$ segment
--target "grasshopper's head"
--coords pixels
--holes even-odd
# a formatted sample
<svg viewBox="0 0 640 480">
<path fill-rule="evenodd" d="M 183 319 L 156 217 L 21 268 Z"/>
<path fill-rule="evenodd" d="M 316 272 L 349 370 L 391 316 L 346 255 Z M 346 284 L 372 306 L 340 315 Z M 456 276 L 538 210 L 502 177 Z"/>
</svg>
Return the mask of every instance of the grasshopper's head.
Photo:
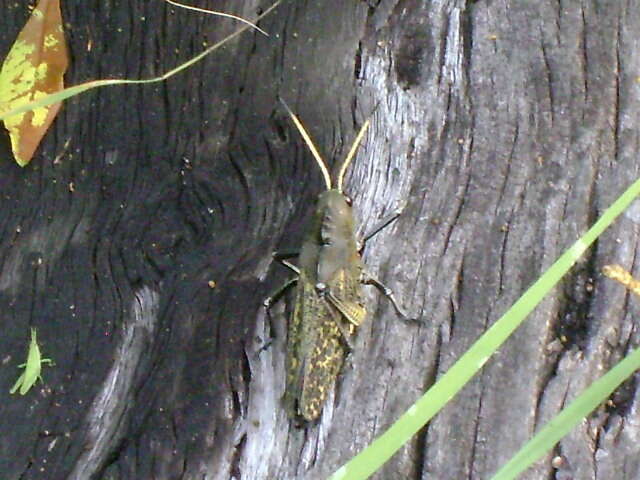
<svg viewBox="0 0 640 480">
<path fill-rule="evenodd" d="M 311 242 L 313 252 L 317 254 L 315 277 L 317 283 L 331 286 L 340 279 L 345 270 L 349 270 L 359 264 L 359 257 L 354 230 L 354 222 L 352 213 L 351 200 L 337 189 L 329 189 L 319 195 L 313 222 L 314 226 L 310 229 L 308 238 Z"/>
<path fill-rule="evenodd" d="M 351 199 L 337 189 L 329 189 L 319 195 L 316 208 L 316 213 L 315 217 L 319 223 L 318 230 L 320 237 L 318 240 L 320 245 L 342 247 L 348 247 L 351 242 L 354 241 L 354 224 L 351 203 Z"/>
</svg>

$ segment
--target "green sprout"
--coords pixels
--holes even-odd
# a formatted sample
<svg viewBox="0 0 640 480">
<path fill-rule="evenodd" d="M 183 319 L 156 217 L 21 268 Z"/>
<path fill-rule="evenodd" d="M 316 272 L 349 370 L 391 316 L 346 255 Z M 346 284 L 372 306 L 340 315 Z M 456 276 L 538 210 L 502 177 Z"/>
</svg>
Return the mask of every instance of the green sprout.
<svg viewBox="0 0 640 480">
<path fill-rule="evenodd" d="M 37 343 L 37 334 L 35 328 L 31 328 L 31 340 L 29 346 L 28 354 L 26 363 L 19 365 L 20 368 L 24 368 L 24 370 L 16 382 L 10 390 L 10 394 L 14 394 L 19 389 L 20 395 L 25 395 L 32 387 L 39 378 L 42 382 L 41 371 L 43 364 L 53 365 L 52 359 L 46 358 L 42 358 L 40 349 Z"/>
</svg>

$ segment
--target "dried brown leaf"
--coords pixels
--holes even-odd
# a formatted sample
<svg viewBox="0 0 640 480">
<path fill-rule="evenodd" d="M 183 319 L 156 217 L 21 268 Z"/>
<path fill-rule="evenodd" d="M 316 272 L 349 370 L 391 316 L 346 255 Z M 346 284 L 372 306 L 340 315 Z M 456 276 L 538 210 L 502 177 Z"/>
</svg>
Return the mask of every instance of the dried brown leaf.
<svg viewBox="0 0 640 480">
<path fill-rule="evenodd" d="M 4 62 L 0 71 L 0 114 L 9 111 L 53 93 L 63 90 L 63 77 L 68 65 L 68 54 L 63 29 L 59 0 L 40 0 L 23 29 L 16 40 Z M 16 162 L 22 166 L 28 164 L 43 137 L 56 116 L 61 104 L 57 103 L 39 108 L 9 117 L 3 121 L 10 135 L 12 148 Z"/>
</svg>

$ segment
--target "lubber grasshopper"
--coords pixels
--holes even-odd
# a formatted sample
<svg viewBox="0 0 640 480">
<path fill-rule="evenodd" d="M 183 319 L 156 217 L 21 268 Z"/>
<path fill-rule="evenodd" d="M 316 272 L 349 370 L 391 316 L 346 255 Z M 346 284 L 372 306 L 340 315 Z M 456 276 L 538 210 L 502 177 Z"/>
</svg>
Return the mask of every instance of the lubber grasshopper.
<svg viewBox="0 0 640 480">
<path fill-rule="evenodd" d="M 291 417 L 311 421 L 319 417 L 326 398 L 338 375 L 356 329 L 364 321 L 366 313 L 361 284 L 374 285 L 390 300 L 396 311 L 403 318 L 408 318 L 397 304 L 392 291 L 366 272 L 360 258 L 365 242 L 398 217 L 397 213 L 385 219 L 359 243 L 356 239 L 350 198 L 342 192 L 345 173 L 369 125 L 369 119 L 362 126 L 344 161 L 333 178 L 301 122 L 283 100 L 283 104 L 312 153 L 323 174 L 326 190 L 319 195 L 309 230 L 298 254 L 274 254 L 274 258 L 298 274 L 264 302 L 267 309 L 292 285 L 296 285 L 295 301 L 288 329 L 287 347 L 285 405 Z M 296 255 L 300 258 L 297 267 L 285 259 Z"/>
</svg>

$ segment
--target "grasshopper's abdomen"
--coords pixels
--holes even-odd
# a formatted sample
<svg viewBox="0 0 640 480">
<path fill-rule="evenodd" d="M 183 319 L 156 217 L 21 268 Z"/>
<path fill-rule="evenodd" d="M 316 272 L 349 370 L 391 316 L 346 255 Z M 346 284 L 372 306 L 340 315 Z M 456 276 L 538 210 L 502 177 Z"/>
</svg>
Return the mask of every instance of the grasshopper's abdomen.
<svg viewBox="0 0 640 480">
<path fill-rule="evenodd" d="M 287 348 L 287 381 L 285 401 L 288 412 L 293 417 L 300 417 L 307 421 L 313 421 L 320 415 L 328 392 L 337 378 L 345 354 L 335 316 L 327 302 L 320 295 L 302 270 L 296 291 L 296 299 L 292 316 L 288 331 Z"/>
</svg>

